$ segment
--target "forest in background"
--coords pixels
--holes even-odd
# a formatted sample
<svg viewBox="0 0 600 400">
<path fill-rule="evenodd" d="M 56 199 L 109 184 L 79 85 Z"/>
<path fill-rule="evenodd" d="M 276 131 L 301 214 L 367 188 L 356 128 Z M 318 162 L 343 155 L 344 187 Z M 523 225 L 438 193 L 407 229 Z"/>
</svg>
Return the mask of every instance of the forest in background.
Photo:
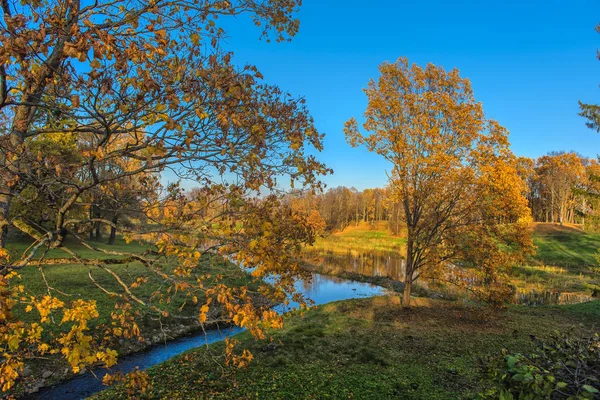
<svg viewBox="0 0 600 400">
<path fill-rule="evenodd" d="M 598 160 L 584 157 L 574 152 L 552 152 L 547 155 L 534 159 L 526 157 L 518 157 L 518 173 L 527 184 L 526 196 L 533 221 L 538 222 L 581 224 L 586 231 L 597 232 L 600 227 L 600 164 Z M 372 223 L 374 228 L 377 222 L 386 221 L 392 233 L 397 236 L 403 228 L 401 203 L 391 187 L 370 188 L 360 191 L 353 187 L 338 186 L 318 194 L 298 192 L 288 195 L 288 200 L 296 210 L 300 210 L 309 215 L 310 220 L 320 233 L 342 230 L 351 225 L 357 225 L 361 222 Z"/>
</svg>

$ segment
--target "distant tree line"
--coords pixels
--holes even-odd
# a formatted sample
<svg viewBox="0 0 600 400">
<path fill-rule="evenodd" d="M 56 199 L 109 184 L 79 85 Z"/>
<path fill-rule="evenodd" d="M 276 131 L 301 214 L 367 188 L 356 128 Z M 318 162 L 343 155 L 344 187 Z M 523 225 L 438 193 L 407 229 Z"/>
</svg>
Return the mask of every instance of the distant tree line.
<svg viewBox="0 0 600 400">
<path fill-rule="evenodd" d="M 519 173 L 527 185 L 527 197 L 532 217 L 535 222 L 582 224 L 588 230 L 600 230 L 600 164 L 598 160 L 586 158 L 574 152 L 552 152 L 536 159 L 525 157 L 519 157 Z M 377 226 L 381 222 L 388 222 L 389 228 L 394 234 L 398 234 L 403 227 L 401 203 L 389 187 L 358 190 L 353 187 L 338 186 L 318 194 L 298 192 L 289 196 L 288 201 L 298 210 L 312 215 L 312 219 L 321 230 L 331 232 L 364 222 Z"/>
<path fill-rule="evenodd" d="M 392 198 L 390 188 L 383 188 L 365 189 L 360 191 L 353 187 L 338 186 L 320 194 L 306 193 L 296 193 L 289 196 L 288 200 L 296 210 L 311 214 L 313 221 L 323 220 L 319 226 L 325 231 L 342 230 L 351 225 L 357 225 L 361 222 L 369 223 L 375 226 L 382 221 L 387 221 L 392 231 L 397 234 L 401 228 L 399 208 L 399 203 Z"/>
<path fill-rule="evenodd" d="M 586 158 L 574 152 L 552 152 L 537 159 L 520 158 L 522 178 L 528 183 L 528 199 L 534 221 L 556 223 L 570 223 L 583 224 L 587 230 L 597 230 L 600 212 L 600 205 L 598 201 L 600 168 L 598 160 Z"/>
</svg>

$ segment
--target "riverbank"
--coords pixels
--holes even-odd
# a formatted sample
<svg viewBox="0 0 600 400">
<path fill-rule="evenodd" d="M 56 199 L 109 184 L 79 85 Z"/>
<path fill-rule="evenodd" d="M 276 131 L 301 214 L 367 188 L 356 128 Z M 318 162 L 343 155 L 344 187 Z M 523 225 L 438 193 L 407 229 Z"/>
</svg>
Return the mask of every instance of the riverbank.
<svg viewBox="0 0 600 400">
<path fill-rule="evenodd" d="M 582 299 L 600 295 L 600 265 L 598 261 L 600 245 L 600 234 L 584 232 L 579 226 L 544 223 L 537 223 L 532 226 L 536 253 L 528 258 L 524 265 L 515 266 L 511 271 L 510 282 L 516 289 L 517 297 L 547 295 Z M 313 247 L 304 250 L 305 266 L 309 271 L 380 285 L 395 291 L 401 291 L 404 277 L 404 238 L 392 235 L 385 225 L 372 227 L 367 224 L 361 224 L 319 239 Z M 455 287 L 439 287 L 434 291 L 430 291 L 424 287 L 416 290 L 415 294 L 441 296 L 447 299 L 454 299 L 458 296 Z"/>
<path fill-rule="evenodd" d="M 305 261 L 302 265 L 303 268 L 313 273 L 329 276 L 352 281 L 366 283 L 382 287 L 399 295 L 403 293 L 404 284 L 400 281 L 387 276 L 375 275 L 368 275 L 345 270 L 335 265 L 324 263 L 315 263 L 315 259 L 311 261 Z M 455 296 L 447 296 L 440 293 L 429 290 L 418 285 L 413 286 L 412 295 L 416 297 L 425 297 L 437 299 L 456 300 Z"/>
<path fill-rule="evenodd" d="M 341 255 L 345 255 L 348 251 L 359 252 L 376 252 L 380 254 L 401 257 L 405 256 L 406 237 L 405 232 L 401 231 L 399 235 L 393 235 L 389 229 L 387 222 L 378 221 L 374 223 L 361 222 L 357 225 L 353 224 L 347 227 L 342 231 L 338 231 L 319 238 L 315 241 L 314 245 L 305 249 L 308 251 L 314 251 L 322 253 L 331 253 Z"/>
<path fill-rule="evenodd" d="M 74 379 L 51 388 L 45 389 L 33 398 L 43 400 L 57 399 L 66 400 L 78 400 L 104 389 L 101 381 L 105 373 L 126 373 L 138 368 L 142 370 L 167 360 L 187 350 L 202 347 L 208 344 L 223 340 L 224 338 L 240 332 L 243 328 L 235 327 L 225 329 L 211 330 L 171 342 L 164 346 L 154 346 L 150 351 L 137 353 L 122 359 L 110 371 L 102 370 L 96 370 L 94 376 L 90 373 L 78 376 Z M 310 282 L 300 281 L 295 284 L 296 290 L 310 297 L 316 305 L 323 304 L 338 300 L 379 296 L 385 293 L 385 289 L 367 284 L 349 281 L 327 276 L 315 275 Z M 212 366 L 222 367 L 222 354 L 214 354 L 213 362 L 218 361 Z M 294 304 L 284 307 L 279 306 L 275 309 L 282 313 Z"/>
<path fill-rule="evenodd" d="M 184 294 L 173 293 L 167 303 L 155 298 L 156 292 L 165 284 L 162 279 L 136 261 L 125 264 L 106 265 L 109 269 L 118 272 L 133 294 L 147 303 L 154 304 L 168 312 L 167 316 L 140 316 L 136 321 L 141 333 L 141 338 L 131 338 L 117 337 L 111 338 L 110 347 L 118 352 L 120 357 L 144 351 L 150 347 L 180 338 L 201 330 L 197 315 L 198 309 Z M 89 278 L 90 270 L 68 258 L 70 255 L 60 250 L 56 249 L 49 252 L 43 266 L 44 276 L 42 277 L 37 267 L 23 268 L 20 272 L 20 279 L 14 282 L 26 285 L 32 296 L 44 296 L 49 289 L 47 285 L 51 287 L 53 295 L 68 304 L 78 299 L 95 300 L 98 317 L 89 321 L 90 333 L 93 337 L 102 338 L 106 327 L 113 327 L 112 314 L 119 299 L 97 288 L 94 282 Z M 35 393 L 45 387 L 76 377 L 62 356 L 47 355 L 27 361 L 22 376 L 11 393 L 18 396 L 29 393 Z M 258 286 L 249 274 L 230 263 L 205 256 L 200 261 L 198 273 L 189 277 L 192 281 L 200 274 L 213 275 L 220 274 L 224 276 L 223 283 L 235 287 L 249 285 L 252 290 Z M 127 243 L 119 238 L 113 246 L 98 242 L 96 245 L 107 250 L 141 254 L 151 248 L 150 244 L 137 242 Z M 112 276 L 101 270 L 94 270 L 94 279 L 108 291 L 119 293 L 122 289 Z M 47 323 L 42 325 L 46 336 L 54 341 L 71 328 L 70 324 Z M 28 312 L 25 303 L 18 303 L 13 310 L 14 314 L 26 322 L 34 322 L 40 318 L 35 308 Z M 89 258 L 121 258 L 92 251 L 75 243 L 70 243 L 70 247 L 80 255 Z M 24 241 L 10 242 L 8 248 L 12 250 L 23 250 L 30 244 Z M 213 306 L 208 316 L 208 320 L 219 320 L 219 311 Z M 201 305 L 204 299 L 199 293 L 198 301 Z M 146 281 L 140 285 L 134 283 L 139 279 Z M 61 313 L 56 313 L 53 318 L 62 318 Z M 167 264 L 162 268 L 170 268 Z"/>
<path fill-rule="evenodd" d="M 372 399 L 393 398 L 416 399 L 442 399 L 473 398 L 487 387 L 481 376 L 479 361 L 489 355 L 499 354 L 504 347 L 512 351 L 525 351 L 531 347 L 530 335 L 543 336 L 581 324 L 589 332 L 600 317 L 600 301 L 575 305 L 534 307 L 512 306 L 503 311 L 493 311 L 486 308 L 470 307 L 454 302 L 426 299 L 415 299 L 415 308 L 402 310 L 397 296 L 381 296 L 372 298 L 341 301 L 324 305 L 304 313 L 289 315 L 282 330 L 272 331 L 273 341 L 269 343 L 254 340 L 246 333 L 235 336 L 241 342 L 240 349 L 249 349 L 255 357 L 249 368 L 220 370 L 215 368 L 211 354 L 221 354 L 224 344 L 215 344 L 206 348 L 193 350 L 148 370 L 151 382 L 147 398 L 191 399 L 198 398 L 267 398 L 272 399 L 297 398 L 351 398 Z M 96 399 L 113 399 L 125 395 L 123 387 L 115 387 L 96 395 Z"/>
</svg>

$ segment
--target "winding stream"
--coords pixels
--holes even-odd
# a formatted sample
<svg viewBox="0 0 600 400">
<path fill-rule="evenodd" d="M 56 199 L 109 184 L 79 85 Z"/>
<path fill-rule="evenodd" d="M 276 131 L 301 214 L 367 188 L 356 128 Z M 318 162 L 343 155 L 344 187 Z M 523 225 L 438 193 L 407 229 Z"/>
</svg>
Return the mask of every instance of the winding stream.
<svg viewBox="0 0 600 400">
<path fill-rule="evenodd" d="M 101 368 L 77 376 L 72 379 L 48 388 L 42 389 L 37 393 L 23 397 L 23 399 L 52 399 L 69 400 L 82 399 L 105 388 L 101 382 L 104 375 L 109 372 L 113 373 L 118 371 L 126 373 L 137 367 L 142 370 L 165 361 L 188 350 L 219 341 L 243 331 L 240 327 L 231 327 L 225 329 L 209 331 L 205 334 L 201 333 L 171 341 L 163 345 L 155 345 L 146 350 L 123 357 L 118 364 L 109 369 Z M 298 282 L 296 288 L 314 301 L 316 305 L 328 303 L 333 301 L 374 296 L 384 294 L 386 289 L 371 284 L 356 282 L 318 274 L 314 274 L 312 282 Z M 282 309 L 278 311 L 286 311 Z"/>
</svg>

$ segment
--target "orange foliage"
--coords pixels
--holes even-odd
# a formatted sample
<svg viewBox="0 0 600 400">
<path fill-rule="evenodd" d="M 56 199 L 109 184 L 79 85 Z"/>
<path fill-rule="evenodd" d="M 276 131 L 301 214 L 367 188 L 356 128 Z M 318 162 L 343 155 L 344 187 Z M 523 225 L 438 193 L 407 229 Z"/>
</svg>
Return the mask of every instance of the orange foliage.
<svg viewBox="0 0 600 400">
<path fill-rule="evenodd" d="M 381 75 L 378 81 L 371 80 L 365 90 L 368 100 L 363 127 L 368 134 L 362 135 L 355 119 L 350 119 L 344 128 L 348 140 L 353 146 L 362 145 L 382 156 L 393 164 L 390 185 L 402 207 L 407 228 L 407 260 L 404 299 L 404 305 L 410 305 L 411 284 L 419 277 L 433 277 L 452 280 L 470 286 L 473 279 L 457 279 L 457 267 L 469 267 L 469 276 L 474 274 L 487 283 L 492 300 L 505 293 L 494 286 L 507 287 L 500 282 L 505 275 L 505 270 L 532 246 L 528 225 L 530 213 L 525 196 L 526 186 L 517 173 L 517 160 L 509 149 L 508 132 L 495 121 L 486 119 L 480 103 L 475 101 L 469 80 L 460 77 L 458 70 L 446 71 L 431 64 L 423 68 L 401 57 L 394 63 L 385 63 L 380 66 Z"/>
</svg>

